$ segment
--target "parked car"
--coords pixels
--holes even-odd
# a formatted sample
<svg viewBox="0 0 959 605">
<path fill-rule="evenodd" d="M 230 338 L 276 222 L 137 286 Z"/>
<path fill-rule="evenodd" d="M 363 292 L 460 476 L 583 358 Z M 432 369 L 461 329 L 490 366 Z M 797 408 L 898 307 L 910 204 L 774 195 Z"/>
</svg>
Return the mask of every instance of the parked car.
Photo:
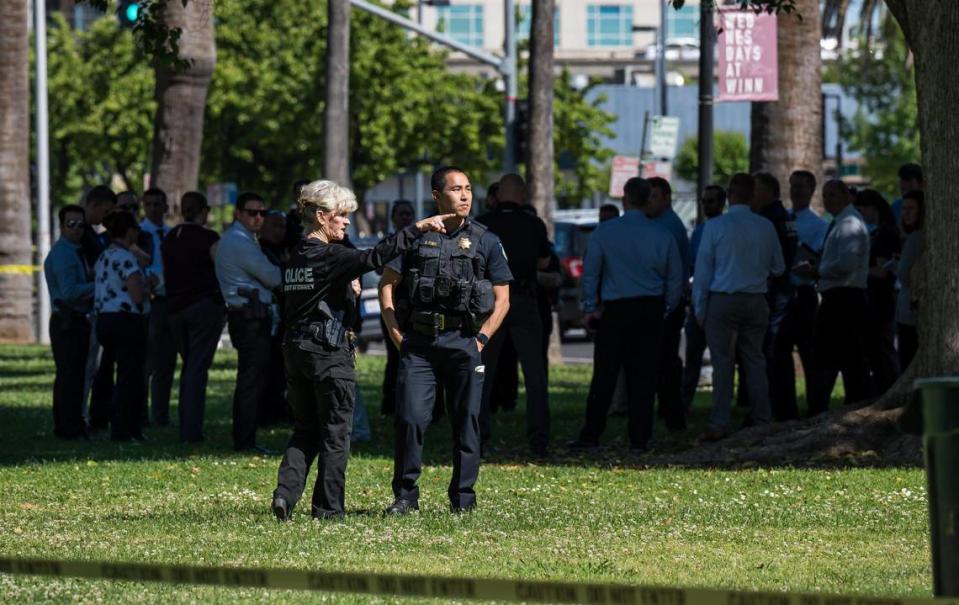
<svg viewBox="0 0 959 605">
<path fill-rule="evenodd" d="M 559 326 L 561 339 L 565 339 L 566 334 L 569 330 L 583 328 L 583 316 L 580 306 L 580 282 L 583 272 L 583 259 L 590 236 L 598 223 L 598 209 L 586 209 L 584 210 L 562 210 L 554 212 L 554 247 L 560 262 L 563 275 L 563 281 L 559 291 L 558 312 Z"/>
<path fill-rule="evenodd" d="M 371 342 L 381 342 L 384 337 L 380 324 L 380 306 L 378 296 L 378 284 L 381 276 L 376 272 L 370 272 L 363 275 L 361 279 L 362 291 L 359 303 L 359 312 L 362 322 L 362 326 L 358 336 L 358 345 L 361 351 L 365 351 Z M 379 242 L 379 238 L 373 237 L 352 239 L 358 249 L 369 249 Z"/>
</svg>

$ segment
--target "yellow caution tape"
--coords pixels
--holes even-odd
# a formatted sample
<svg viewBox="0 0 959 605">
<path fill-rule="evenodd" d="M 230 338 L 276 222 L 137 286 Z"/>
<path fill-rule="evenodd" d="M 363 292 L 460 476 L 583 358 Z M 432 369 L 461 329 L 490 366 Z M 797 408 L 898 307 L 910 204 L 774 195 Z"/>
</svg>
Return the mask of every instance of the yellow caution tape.
<svg viewBox="0 0 959 605">
<path fill-rule="evenodd" d="M 0 573 L 217 586 L 287 589 L 410 597 L 552 603 L 579 603 L 596 605 L 959 605 L 959 599 L 909 598 L 905 599 L 848 595 L 755 592 L 620 585 L 582 582 L 578 583 L 369 573 L 170 565 L 162 564 L 0 558 Z"/>
<path fill-rule="evenodd" d="M 6 265 L 0 265 L 0 274 L 32 274 L 41 270 L 40 266 L 26 265 L 17 265 L 10 264 Z"/>
</svg>

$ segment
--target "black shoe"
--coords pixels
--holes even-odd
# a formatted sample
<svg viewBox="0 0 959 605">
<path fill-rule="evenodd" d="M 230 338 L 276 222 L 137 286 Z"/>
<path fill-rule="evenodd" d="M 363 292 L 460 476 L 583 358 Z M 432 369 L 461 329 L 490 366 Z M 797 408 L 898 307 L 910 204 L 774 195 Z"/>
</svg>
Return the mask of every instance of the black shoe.
<svg viewBox="0 0 959 605">
<path fill-rule="evenodd" d="M 644 445 L 640 446 L 630 446 L 628 450 L 629 455 L 634 456 L 641 456 L 647 454 L 649 451 L 649 447 Z"/>
<path fill-rule="evenodd" d="M 285 498 L 279 496 L 275 496 L 272 502 L 271 508 L 274 515 L 278 521 L 285 522 L 291 520 L 291 510 L 289 505 Z"/>
<path fill-rule="evenodd" d="M 451 504 L 450 508 L 451 514 L 459 514 L 470 513 L 474 511 L 475 507 L 475 503 L 466 506 L 462 506 L 456 505 Z"/>
<path fill-rule="evenodd" d="M 567 449 L 579 451 L 589 451 L 599 449 L 599 443 L 597 442 L 580 439 L 576 439 L 567 443 L 566 445 Z"/>
<path fill-rule="evenodd" d="M 414 501 L 407 500 L 402 498 L 397 498 L 385 511 L 385 515 L 405 515 L 411 512 L 419 510 L 418 503 Z"/>
</svg>

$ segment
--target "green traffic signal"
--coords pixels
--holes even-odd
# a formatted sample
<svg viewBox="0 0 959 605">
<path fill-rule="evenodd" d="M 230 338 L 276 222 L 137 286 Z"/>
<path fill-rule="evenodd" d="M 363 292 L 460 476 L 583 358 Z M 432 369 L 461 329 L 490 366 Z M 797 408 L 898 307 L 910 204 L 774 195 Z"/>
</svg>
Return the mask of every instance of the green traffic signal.
<svg viewBox="0 0 959 605">
<path fill-rule="evenodd" d="M 133 28 L 135 25 L 139 16 L 141 8 L 141 3 L 136 1 L 121 1 L 119 4 L 117 13 L 121 26 L 127 28 Z"/>
</svg>

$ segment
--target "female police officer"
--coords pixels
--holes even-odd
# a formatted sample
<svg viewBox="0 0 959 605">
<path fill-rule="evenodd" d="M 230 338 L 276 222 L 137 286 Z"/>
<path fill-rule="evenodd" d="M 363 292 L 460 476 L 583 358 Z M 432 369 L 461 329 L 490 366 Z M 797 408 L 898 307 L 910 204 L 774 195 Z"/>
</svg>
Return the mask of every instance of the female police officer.
<svg viewBox="0 0 959 605">
<path fill-rule="evenodd" d="M 283 290 L 285 298 L 285 331 L 283 348 L 288 387 L 288 398 L 294 417 L 294 430 L 279 469 L 272 510 L 279 520 L 288 520 L 305 487 L 306 476 L 314 458 L 318 459 L 318 474 L 312 500 L 312 515 L 318 518 L 341 517 L 344 513 L 344 487 L 354 402 L 355 377 L 352 335 L 347 329 L 353 322 L 356 305 L 351 282 L 366 272 L 379 268 L 404 251 L 423 233 L 429 231 L 445 232 L 443 220 L 450 216 L 436 216 L 422 220 L 386 238 L 371 250 L 362 251 L 334 244 L 343 240 L 349 221 L 348 215 L 358 207 L 352 191 L 323 179 L 311 183 L 301 190 L 298 201 L 307 232 L 292 254 L 283 276 Z"/>
</svg>

